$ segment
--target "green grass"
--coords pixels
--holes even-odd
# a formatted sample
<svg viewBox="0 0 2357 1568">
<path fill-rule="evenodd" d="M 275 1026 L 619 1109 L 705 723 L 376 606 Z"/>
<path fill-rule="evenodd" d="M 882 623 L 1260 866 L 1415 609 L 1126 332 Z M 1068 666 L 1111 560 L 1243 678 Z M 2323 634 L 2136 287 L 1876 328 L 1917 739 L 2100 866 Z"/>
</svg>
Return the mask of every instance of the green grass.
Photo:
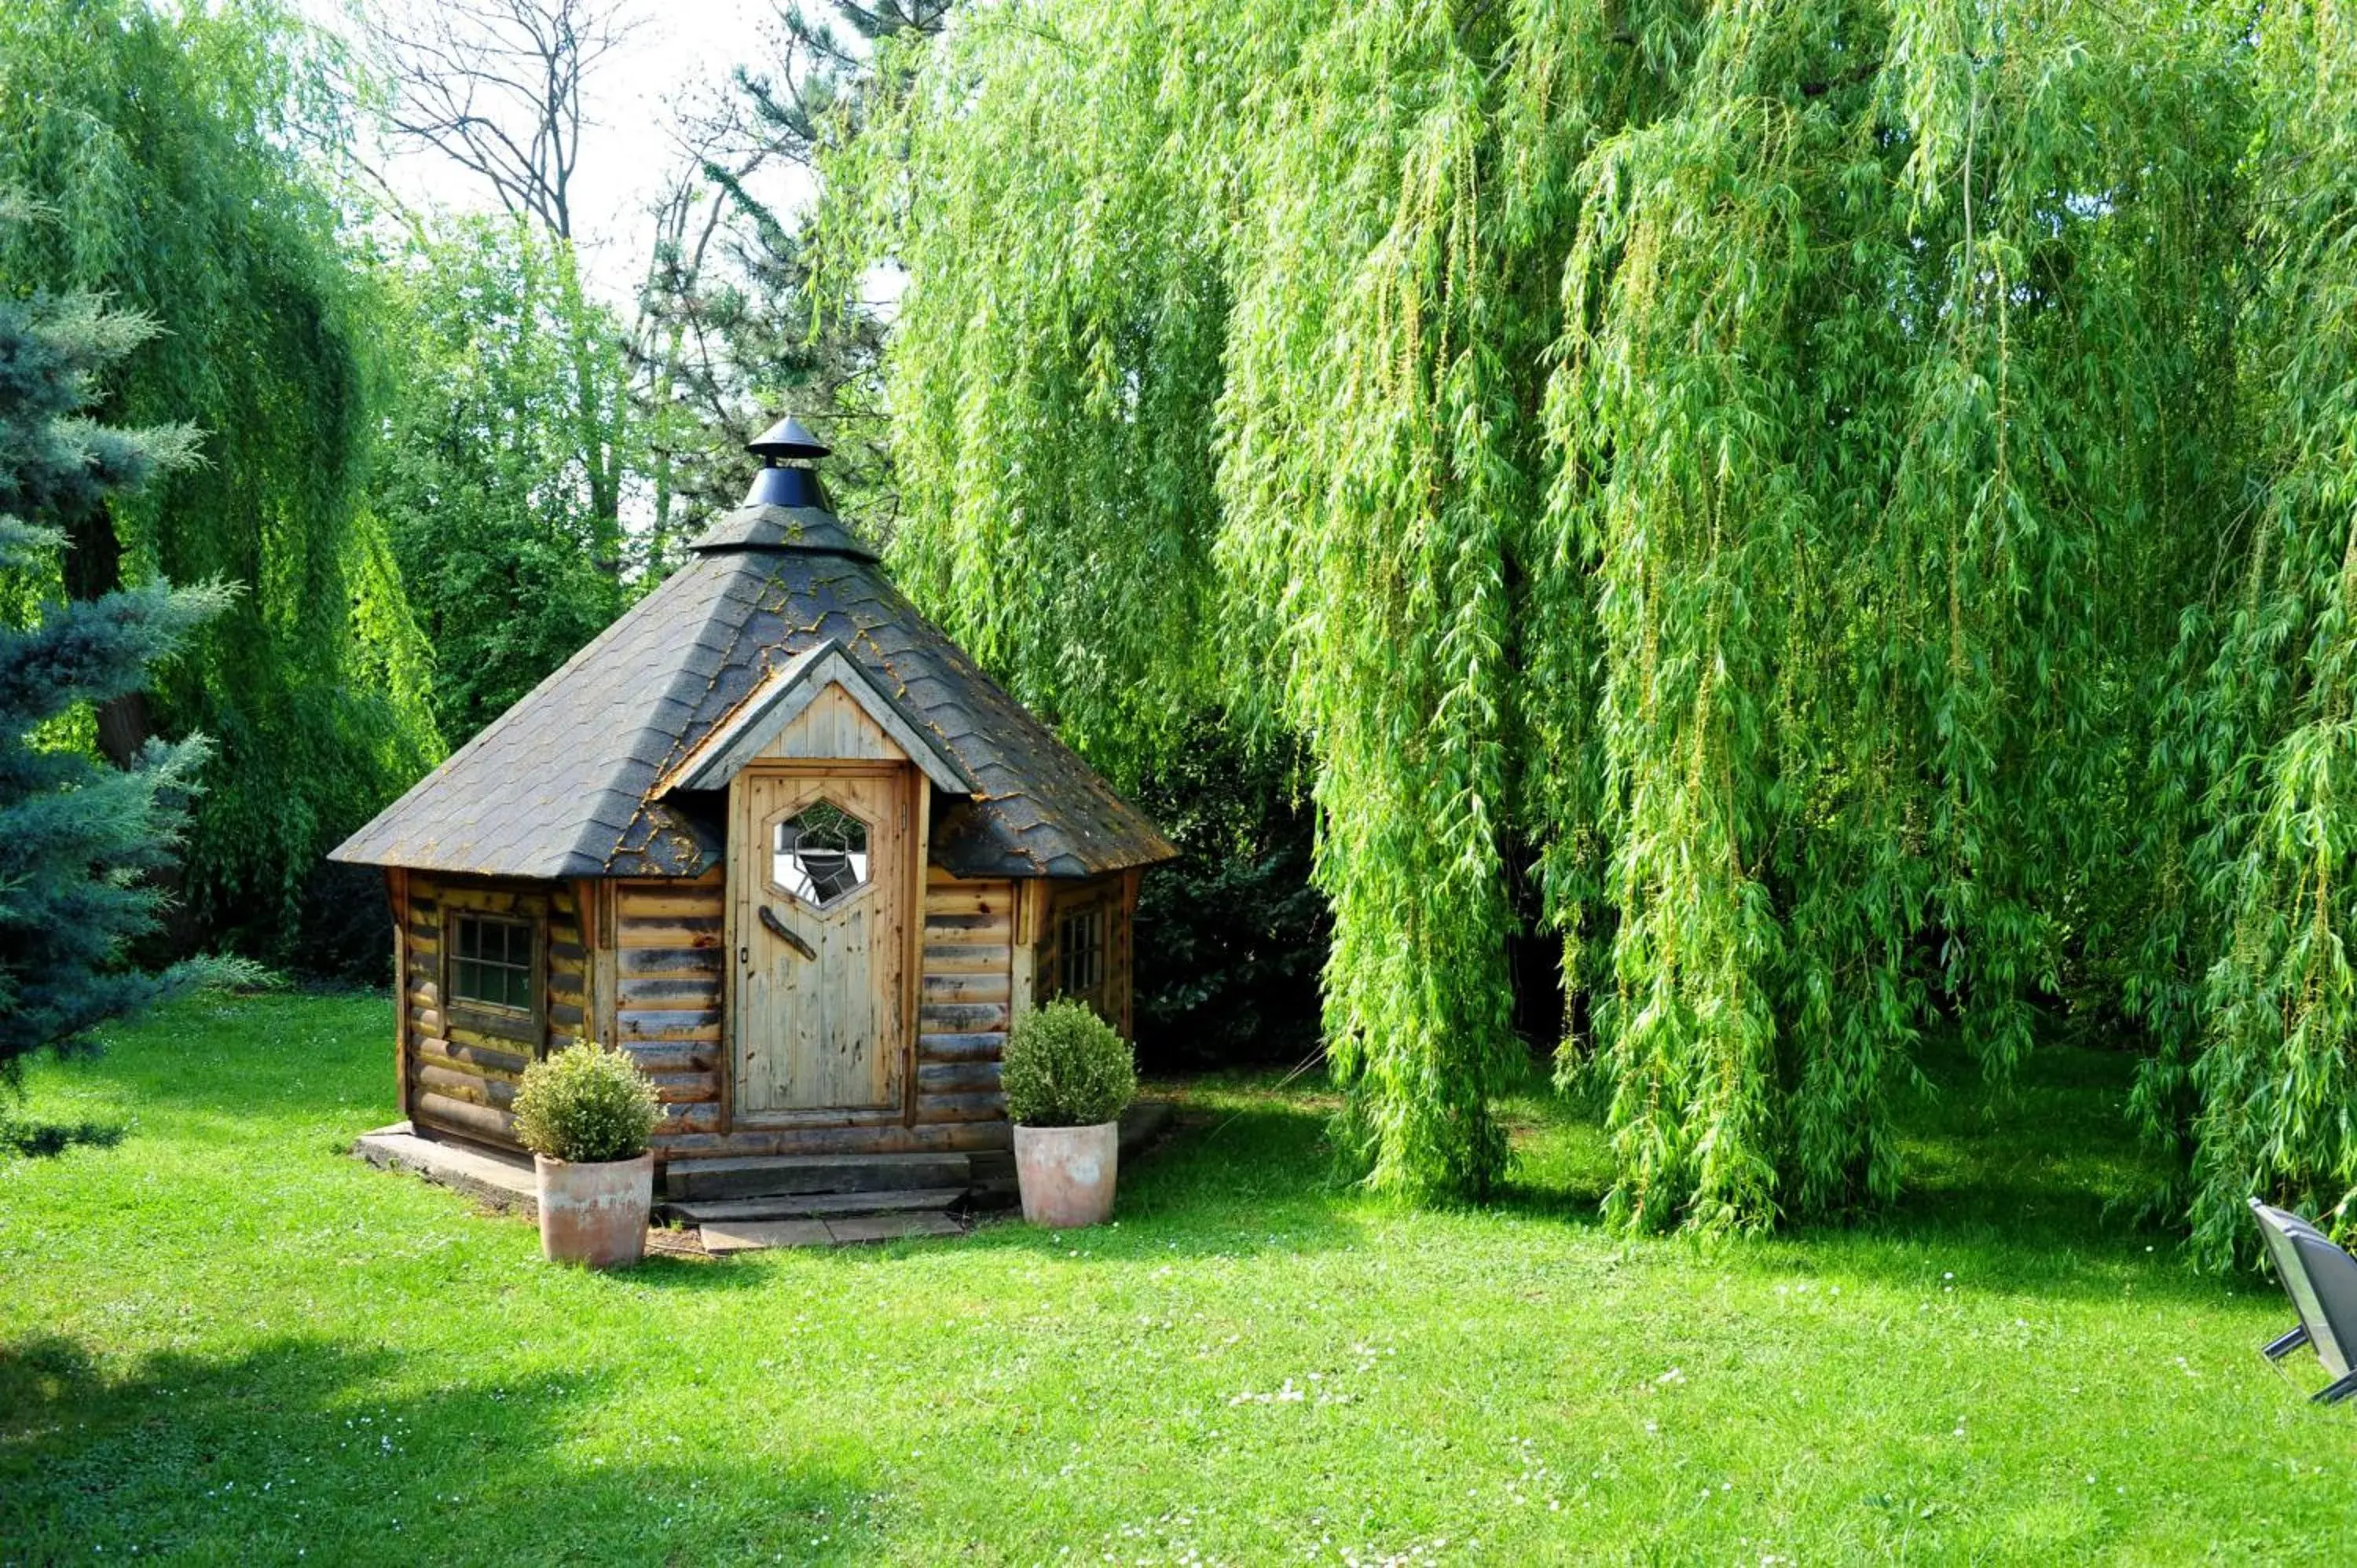
<svg viewBox="0 0 2357 1568">
<path fill-rule="evenodd" d="M 998 1562 L 1614 1561 L 1732 1563 L 2341 1560 L 2357 1526 L 2357 1411 L 2311 1409 L 2312 1357 L 2274 1372 L 2255 1353 L 2289 1317 L 2272 1283 L 2194 1277 L 2161 1236 L 2111 1216 L 2144 1176 L 2118 1119 L 2125 1058 L 2055 1047 L 1994 1119 L 1965 1069 L 1939 1064 L 1945 1092 L 1914 1118 L 1914 1196 L 1882 1222 L 1714 1247 L 1609 1237 L 1591 1219 L 1603 1172 L 1598 1131 L 1536 1100 L 1519 1107 L 1523 1185 L 1490 1211 L 1418 1214 L 1327 1187 L 1318 1097 L 1240 1081 L 1191 1087 L 1188 1130 L 1125 1175 L 1118 1226 L 1061 1238 L 999 1223 L 963 1240 L 650 1265 L 609 1278 L 544 1266 L 531 1228 L 339 1153 L 354 1133 L 391 1119 L 388 1005 L 368 997 L 285 997 L 186 1005 L 114 1037 L 105 1057 L 35 1073 L 34 1112 L 134 1121 L 122 1146 L 0 1165 L 0 1562 Z"/>
</svg>

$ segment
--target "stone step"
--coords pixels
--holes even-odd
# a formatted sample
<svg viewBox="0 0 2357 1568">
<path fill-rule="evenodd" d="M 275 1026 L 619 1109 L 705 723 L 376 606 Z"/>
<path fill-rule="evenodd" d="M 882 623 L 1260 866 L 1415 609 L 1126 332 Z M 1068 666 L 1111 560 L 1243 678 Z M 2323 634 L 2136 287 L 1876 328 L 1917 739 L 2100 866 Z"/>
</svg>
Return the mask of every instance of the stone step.
<svg viewBox="0 0 2357 1568">
<path fill-rule="evenodd" d="M 856 1215 L 948 1209 L 968 1195 L 965 1187 L 942 1187 L 894 1192 L 845 1192 L 665 1202 L 661 1208 L 667 1218 L 696 1224 L 797 1219 L 820 1219 Z"/>
<path fill-rule="evenodd" d="M 968 1186 L 972 1176 L 968 1157 L 962 1154 L 911 1154 L 833 1156 L 752 1156 L 673 1160 L 665 1168 L 664 1197 L 673 1201 L 859 1192 L 893 1192 Z"/>
<path fill-rule="evenodd" d="M 716 1257 L 745 1251 L 791 1247 L 829 1247 L 915 1237 L 946 1237 L 962 1235 L 964 1228 L 944 1212 L 928 1211 L 852 1215 L 834 1217 L 705 1223 L 698 1233 L 705 1251 Z"/>
</svg>

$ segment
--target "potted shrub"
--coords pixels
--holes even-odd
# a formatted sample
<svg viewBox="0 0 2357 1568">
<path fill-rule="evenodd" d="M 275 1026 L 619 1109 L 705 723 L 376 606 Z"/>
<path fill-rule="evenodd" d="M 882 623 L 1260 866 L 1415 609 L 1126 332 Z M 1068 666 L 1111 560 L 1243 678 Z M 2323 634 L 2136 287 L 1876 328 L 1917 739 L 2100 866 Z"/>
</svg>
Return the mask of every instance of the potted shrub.
<svg viewBox="0 0 2357 1568">
<path fill-rule="evenodd" d="M 546 1259 L 602 1268 L 631 1266 L 642 1258 L 651 1204 L 652 1160 L 648 1143 L 659 1112 L 652 1084 L 628 1054 L 586 1041 L 527 1067 L 513 1108 L 518 1138 L 534 1154 L 541 1236 Z"/>
<path fill-rule="evenodd" d="M 1085 1004 L 1065 998 L 1031 1012 L 1017 1024 L 1005 1047 L 1001 1082 L 1011 1121 L 1022 1210 L 1026 1220 L 1055 1229 L 1101 1224 L 1112 1215 L 1117 1170 L 1119 1115 L 1135 1095 L 1136 1080 L 1132 1047 Z"/>
</svg>

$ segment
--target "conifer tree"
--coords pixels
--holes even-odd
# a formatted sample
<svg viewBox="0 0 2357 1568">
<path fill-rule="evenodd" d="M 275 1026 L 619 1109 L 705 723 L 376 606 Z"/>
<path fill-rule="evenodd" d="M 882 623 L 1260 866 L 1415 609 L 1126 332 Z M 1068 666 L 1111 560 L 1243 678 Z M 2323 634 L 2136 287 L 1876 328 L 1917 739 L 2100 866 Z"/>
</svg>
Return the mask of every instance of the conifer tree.
<svg viewBox="0 0 2357 1568">
<path fill-rule="evenodd" d="M 18 612 L 0 633 L 0 1145 L 48 1152 L 102 1130 L 31 1127 L 8 1115 L 31 1054 L 86 1047 L 96 1026 L 231 971 L 219 961 L 193 960 L 152 972 L 132 961 L 135 944 L 156 929 L 166 893 L 156 875 L 169 867 L 210 744 L 199 736 L 171 743 L 151 738 L 129 766 L 118 768 L 98 757 L 91 715 L 97 705 L 145 688 L 156 663 L 230 598 L 221 586 L 178 587 L 157 578 L 87 600 L 60 594 L 65 532 L 159 470 L 193 459 L 195 433 L 184 426 L 127 431 L 81 418 L 100 373 L 154 331 L 145 318 L 105 310 L 90 296 L 0 300 L 0 568 Z"/>
</svg>

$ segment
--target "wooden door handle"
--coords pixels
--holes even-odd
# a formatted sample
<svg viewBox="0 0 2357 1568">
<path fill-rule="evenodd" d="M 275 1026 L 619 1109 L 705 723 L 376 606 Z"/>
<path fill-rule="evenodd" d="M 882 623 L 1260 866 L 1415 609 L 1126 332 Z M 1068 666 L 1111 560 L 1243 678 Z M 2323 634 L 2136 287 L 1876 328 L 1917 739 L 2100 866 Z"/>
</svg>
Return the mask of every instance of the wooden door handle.
<svg viewBox="0 0 2357 1568">
<path fill-rule="evenodd" d="M 815 961 L 818 956 L 817 950 L 803 938 L 790 928 L 767 904 L 759 907 L 758 913 L 760 922 L 767 930 L 796 950 L 807 960 Z"/>
</svg>

